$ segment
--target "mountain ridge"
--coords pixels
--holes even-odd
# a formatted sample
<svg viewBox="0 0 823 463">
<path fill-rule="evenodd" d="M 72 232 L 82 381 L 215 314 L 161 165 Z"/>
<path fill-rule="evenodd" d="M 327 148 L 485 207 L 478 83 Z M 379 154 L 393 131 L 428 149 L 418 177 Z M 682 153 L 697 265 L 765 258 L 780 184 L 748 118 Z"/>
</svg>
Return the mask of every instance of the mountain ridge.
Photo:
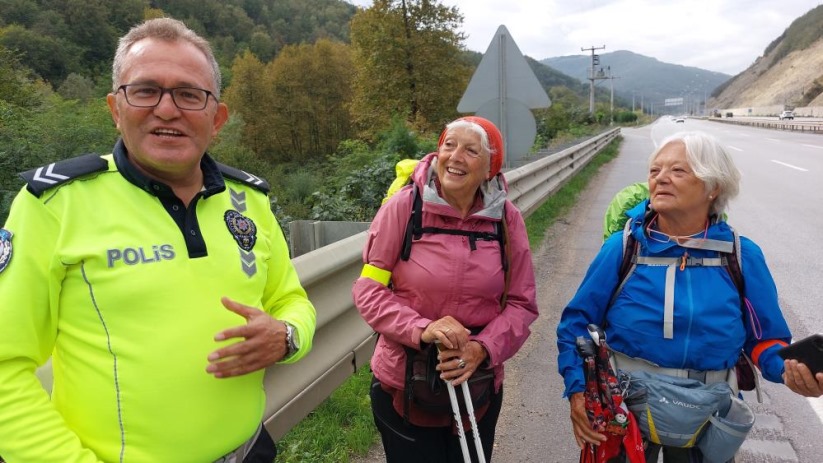
<svg viewBox="0 0 823 463">
<path fill-rule="evenodd" d="M 667 112 L 701 112 L 705 101 L 713 90 L 728 80 L 731 76 L 719 72 L 664 62 L 659 59 L 624 50 L 598 54 L 600 63 L 596 68 L 603 71 L 607 77 L 611 71 L 615 94 L 629 101 L 634 98 L 635 106 L 662 108 L 667 99 L 683 98 L 683 104 L 669 107 Z M 591 55 L 568 55 L 543 59 L 539 62 L 588 84 L 588 74 L 591 68 Z M 598 87 L 609 87 L 608 79 L 598 80 Z"/>
</svg>

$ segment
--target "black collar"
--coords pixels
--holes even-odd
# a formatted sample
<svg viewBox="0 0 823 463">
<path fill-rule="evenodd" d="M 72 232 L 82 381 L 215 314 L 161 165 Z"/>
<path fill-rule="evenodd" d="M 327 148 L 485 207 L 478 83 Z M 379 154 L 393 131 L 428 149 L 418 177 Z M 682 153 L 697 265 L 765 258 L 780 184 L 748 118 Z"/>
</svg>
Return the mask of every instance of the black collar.
<svg viewBox="0 0 823 463">
<path fill-rule="evenodd" d="M 160 197 L 165 197 L 174 196 L 172 189 L 167 185 L 157 180 L 151 179 L 138 170 L 129 159 L 127 150 L 121 137 L 116 143 L 113 150 L 113 157 L 118 170 L 125 179 L 139 188 L 153 195 Z M 200 167 L 203 173 L 204 190 L 201 195 L 205 198 L 224 191 L 226 187 L 223 177 L 215 161 L 205 152 L 200 162 Z"/>
</svg>

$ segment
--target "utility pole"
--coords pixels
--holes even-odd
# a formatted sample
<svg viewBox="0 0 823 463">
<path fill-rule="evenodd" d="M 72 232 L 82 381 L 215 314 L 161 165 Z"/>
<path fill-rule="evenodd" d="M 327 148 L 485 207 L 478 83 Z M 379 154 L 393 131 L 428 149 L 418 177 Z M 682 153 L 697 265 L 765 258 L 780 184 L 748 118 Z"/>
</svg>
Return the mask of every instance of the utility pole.
<svg viewBox="0 0 823 463">
<path fill-rule="evenodd" d="M 595 68 L 599 63 L 599 55 L 594 54 L 595 50 L 605 49 L 605 45 L 599 47 L 581 48 L 581 51 L 591 51 L 591 66 L 589 75 L 590 85 L 590 99 L 589 112 L 592 116 L 594 113 L 594 104 L 595 86 L 595 82 L 598 78 L 595 73 Z"/>
<path fill-rule="evenodd" d="M 610 99 L 610 126 L 613 125 L 614 117 L 613 118 L 614 102 L 614 92 L 613 85 L 614 79 L 619 78 L 619 76 L 613 76 L 609 65 L 608 68 L 608 78 L 610 81 L 610 90 L 611 94 Z"/>
</svg>

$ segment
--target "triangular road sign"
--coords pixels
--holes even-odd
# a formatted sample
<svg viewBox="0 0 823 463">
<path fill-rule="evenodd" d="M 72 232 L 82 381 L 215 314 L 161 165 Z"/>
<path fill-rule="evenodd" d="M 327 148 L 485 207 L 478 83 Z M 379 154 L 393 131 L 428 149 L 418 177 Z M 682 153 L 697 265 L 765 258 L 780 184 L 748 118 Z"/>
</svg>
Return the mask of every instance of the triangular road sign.
<svg viewBox="0 0 823 463">
<path fill-rule="evenodd" d="M 505 26 L 501 25 L 496 32 L 494 37 L 476 70 L 457 108 L 460 113 L 474 113 L 490 99 L 515 99 L 532 109 L 549 107 L 550 99 L 536 77 Z"/>
</svg>

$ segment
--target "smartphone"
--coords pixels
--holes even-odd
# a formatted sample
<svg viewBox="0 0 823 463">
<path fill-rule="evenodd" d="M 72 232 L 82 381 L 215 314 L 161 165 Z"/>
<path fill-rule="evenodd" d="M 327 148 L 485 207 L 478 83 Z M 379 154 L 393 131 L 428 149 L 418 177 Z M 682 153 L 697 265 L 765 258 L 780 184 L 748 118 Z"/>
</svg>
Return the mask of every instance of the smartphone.
<svg viewBox="0 0 823 463">
<path fill-rule="evenodd" d="M 786 359 L 794 359 L 804 364 L 810 369 L 813 374 L 823 371 L 823 334 L 818 333 L 809 336 L 782 348 L 778 352 L 781 358 Z"/>
</svg>

